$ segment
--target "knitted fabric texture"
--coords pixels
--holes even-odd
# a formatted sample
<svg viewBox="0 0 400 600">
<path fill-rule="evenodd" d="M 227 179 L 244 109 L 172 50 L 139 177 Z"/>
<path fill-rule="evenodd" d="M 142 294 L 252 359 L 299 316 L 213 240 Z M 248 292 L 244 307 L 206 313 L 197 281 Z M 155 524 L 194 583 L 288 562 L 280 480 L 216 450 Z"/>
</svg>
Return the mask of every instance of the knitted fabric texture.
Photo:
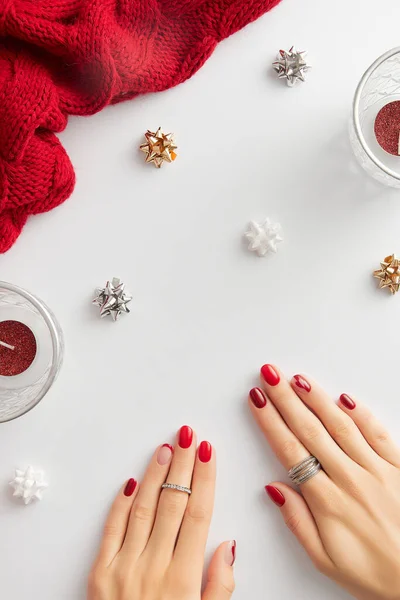
<svg viewBox="0 0 400 600">
<path fill-rule="evenodd" d="M 68 198 L 74 188 L 75 178 L 71 162 L 55 134 L 66 127 L 68 115 L 92 115 L 109 104 L 132 98 L 138 94 L 164 90 L 188 79 L 201 67 L 219 42 L 277 4 L 281 0 L 0 0 L 0 253 L 8 250 L 18 237 L 29 215 L 51 210 Z"/>
</svg>

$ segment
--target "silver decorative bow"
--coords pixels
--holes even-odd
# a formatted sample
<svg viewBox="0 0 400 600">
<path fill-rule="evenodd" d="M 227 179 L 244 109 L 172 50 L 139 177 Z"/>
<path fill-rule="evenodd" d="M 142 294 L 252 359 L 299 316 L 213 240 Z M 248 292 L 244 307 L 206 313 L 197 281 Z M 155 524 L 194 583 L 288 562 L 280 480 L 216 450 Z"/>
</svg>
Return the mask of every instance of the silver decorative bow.
<svg viewBox="0 0 400 600">
<path fill-rule="evenodd" d="M 125 291 L 125 284 L 122 283 L 119 278 L 113 278 L 111 283 L 109 280 L 104 288 L 96 288 L 96 296 L 93 300 L 93 304 L 94 304 L 100 307 L 100 314 L 101 318 L 108 316 L 111 316 L 114 321 L 118 319 L 122 313 L 129 313 L 130 311 L 127 305 L 133 299 L 129 292 Z"/>
<path fill-rule="evenodd" d="M 292 87 L 299 81 L 305 82 L 305 73 L 312 67 L 305 61 L 306 51 L 298 51 L 293 47 L 287 52 L 280 49 L 276 62 L 273 63 L 274 70 L 278 73 L 278 77 L 281 78 L 286 79 L 288 86 Z"/>
</svg>

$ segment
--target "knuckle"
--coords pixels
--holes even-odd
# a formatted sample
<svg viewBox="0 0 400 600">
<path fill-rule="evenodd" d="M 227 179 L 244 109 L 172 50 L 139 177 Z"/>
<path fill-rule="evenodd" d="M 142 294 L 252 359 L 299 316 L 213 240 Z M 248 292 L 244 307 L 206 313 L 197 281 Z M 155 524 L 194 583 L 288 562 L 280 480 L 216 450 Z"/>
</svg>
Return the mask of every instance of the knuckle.
<svg viewBox="0 0 400 600">
<path fill-rule="evenodd" d="M 212 592 L 214 592 L 215 597 L 224 597 L 226 596 L 231 597 L 235 590 L 235 582 L 233 576 L 230 578 L 226 578 L 220 581 L 216 581 L 216 580 L 209 582 L 210 587 Z"/>
<path fill-rule="evenodd" d="M 331 485 L 321 486 L 319 485 L 311 490 L 313 494 L 307 495 L 306 500 L 311 510 L 314 514 L 318 514 L 321 518 L 325 518 L 329 519 L 334 518 L 342 518 L 342 509 L 346 502 L 345 493 L 338 487 Z"/>
<path fill-rule="evenodd" d="M 328 559 L 325 557 L 317 556 L 319 557 L 313 557 L 312 561 L 316 569 L 321 573 L 327 576 L 330 576 L 332 571 L 332 567 Z"/>
<path fill-rule="evenodd" d="M 196 474 L 196 480 L 201 482 L 202 486 L 207 486 L 214 485 L 215 483 L 215 474 L 207 468 L 203 469 L 202 469 L 200 473 L 198 471 Z"/>
<path fill-rule="evenodd" d="M 351 435 L 351 428 L 346 422 L 342 421 L 333 426 L 332 431 L 332 435 L 336 440 L 345 441 L 349 439 Z"/>
<path fill-rule="evenodd" d="M 121 562 L 117 564 L 114 570 L 113 574 L 113 578 L 119 590 L 124 590 L 128 583 L 129 579 L 130 569 L 126 562 L 121 561 Z"/>
<path fill-rule="evenodd" d="M 122 600 L 127 600 L 131 597 L 132 589 L 132 581 L 131 572 L 129 569 L 123 570 L 122 568 L 114 569 L 113 578 L 113 588 L 116 593 L 118 598 Z"/>
<path fill-rule="evenodd" d="M 137 504 L 135 502 L 132 508 L 132 517 L 138 521 L 145 522 L 147 522 L 153 519 L 153 510 L 147 506 L 146 506 L 142 504 Z"/>
<path fill-rule="evenodd" d="M 88 584 L 89 592 L 96 593 L 102 590 L 105 586 L 106 574 L 105 570 L 97 566 L 95 566 L 92 570 L 89 575 Z"/>
<path fill-rule="evenodd" d="M 330 519 L 333 518 L 340 518 L 342 515 L 340 507 L 344 505 L 343 504 L 336 494 L 326 493 L 322 490 L 314 494 L 315 490 L 313 490 L 314 496 L 314 502 L 310 504 L 312 504 L 314 510 L 318 511 L 318 514 L 322 517 Z"/>
<path fill-rule="evenodd" d="M 115 524 L 111 523 L 106 523 L 103 530 L 104 536 L 104 537 L 111 538 L 117 537 L 120 533 L 119 529 Z"/>
<path fill-rule="evenodd" d="M 225 593 L 229 595 L 231 595 L 234 593 L 235 589 L 235 582 L 232 577 L 232 579 L 222 582 L 221 582 L 220 586 Z"/>
<path fill-rule="evenodd" d="M 210 512 L 203 507 L 199 505 L 189 503 L 187 508 L 186 515 L 189 520 L 194 523 L 203 523 L 209 521 L 211 517 Z"/>
<path fill-rule="evenodd" d="M 299 447 L 299 443 L 295 440 L 285 440 L 282 444 L 281 448 L 282 454 L 286 457 L 291 459 L 298 454 Z"/>
<path fill-rule="evenodd" d="M 314 424 L 308 424 L 302 427 L 302 434 L 304 438 L 308 441 L 312 441 L 317 439 L 320 437 L 321 431 L 320 427 L 318 425 Z"/>
<path fill-rule="evenodd" d="M 356 480 L 351 472 L 350 474 L 343 475 L 342 486 L 348 496 L 350 496 L 354 499 L 362 502 L 364 500 L 365 494 L 362 489 L 362 481 L 360 485 Z"/>
<path fill-rule="evenodd" d="M 380 429 L 376 431 L 375 436 L 376 441 L 380 443 L 381 444 L 385 444 L 389 443 L 390 439 L 389 433 L 384 430 L 384 429 Z"/>
<path fill-rule="evenodd" d="M 184 474 L 189 471 L 192 472 L 192 468 L 189 462 L 188 463 L 188 458 L 185 456 L 174 455 L 173 460 L 173 462 L 174 470 L 180 474 Z"/>
<path fill-rule="evenodd" d="M 289 530 L 294 534 L 296 534 L 299 529 L 301 521 L 299 517 L 296 513 L 294 513 L 285 519 L 285 523 Z"/>
<path fill-rule="evenodd" d="M 160 505 L 159 509 L 161 513 L 167 516 L 173 517 L 182 514 L 184 508 L 187 501 L 182 493 L 168 490 L 168 495 L 165 499 Z"/>
</svg>

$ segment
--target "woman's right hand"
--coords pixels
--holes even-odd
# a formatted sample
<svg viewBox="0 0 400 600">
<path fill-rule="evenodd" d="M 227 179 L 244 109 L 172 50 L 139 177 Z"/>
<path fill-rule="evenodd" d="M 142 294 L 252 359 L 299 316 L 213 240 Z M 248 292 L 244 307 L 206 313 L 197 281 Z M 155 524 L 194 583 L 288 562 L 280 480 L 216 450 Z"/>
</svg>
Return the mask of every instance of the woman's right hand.
<svg viewBox="0 0 400 600">
<path fill-rule="evenodd" d="M 301 485 L 299 493 L 284 483 L 276 482 L 269 484 L 266 489 L 270 497 L 280 509 L 284 520 L 306 550 L 318 569 L 337 582 L 359 600 L 400 600 L 400 451 L 390 438 L 387 432 L 362 404 L 345 394 L 340 397 L 339 404 L 335 404 L 324 390 L 305 375 L 295 375 L 289 383 L 276 366 L 264 365 L 261 370 L 261 388 L 251 389 L 249 402 L 253 415 L 282 464 L 288 470 L 311 454 L 322 464 L 323 470 Z"/>
</svg>

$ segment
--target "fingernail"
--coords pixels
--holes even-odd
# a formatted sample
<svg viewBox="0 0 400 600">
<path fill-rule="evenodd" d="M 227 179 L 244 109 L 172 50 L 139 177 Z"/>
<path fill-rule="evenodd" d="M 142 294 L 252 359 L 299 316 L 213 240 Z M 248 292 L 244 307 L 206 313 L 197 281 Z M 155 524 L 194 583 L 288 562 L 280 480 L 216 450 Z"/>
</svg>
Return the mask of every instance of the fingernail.
<svg viewBox="0 0 400 600">
<path fill-rule="evenodd" d="M 168 464 L 171 460 L 173 453 L 173 448 L 172 446 L 168 444 L 163 444 L 165 445 L 161 446 L 158 452 L 157 457 L 157 462 L 158 464 L 163 466 Z"/>
<path fill-rule="evenodd" d="M 356 404 L 351 397 L 346 394 L 342 394 L 340 397 L 340 401 L 342 405 L 346 408 L 350 410 L 352 410 L 356 408 Z"/>
<path fill-rule="evenodd" d="M 280 381 L 280 377 L 276 370 L 272 365 L 268 364 L 265 365 L 261 367 L 261 373 L 263 377 L 267 384 L 271 386 L 275 386 L 279 384 Z"/>
<path fill-rule="evenodd" d="M 190 447 L 192 443 L 193 437 L 193 430 L 188 426 L 184 426 L 180 429 L 179 436 L 179 446 L 184 449 L 186 449 Z"/>
<path fill-rule="evenodd" d="M 281 491 L 275 487 L 270 485 L 265 486 L 266 491 L 271 500 L 279 507 L 282 507 L 285 503 L 285 498 Z"/>
<path fill-rule="evenodd" d="M 202 441 L 199 447 L 198 454 L 199 460 L 203 463 L 207 463 L 210 461 L 212 454 L 212 447 L 210 443 L 206 441 Z"/>
<path fill-rule="evenodd" d="M 260 409 L 265 407 L 267 403 L 267 399 L 265 393 L 259 388 L 253 388 L 249 393 L 251 399 L 253 403 L 256 408 Z"/>
<path fill-rule="evenodd" d="M 132 496 L 135 490 L 137 485 L 137 481 L 135 479 L 131 478 L 127 483 L 124 490 L 124 495 L 128 497 Z"/>
<path fill-rule="evenodd" d="M 293 378 L 294 384 L 303 391 L 310 392 L 312 388 L 310 384 L 305 378 L 300 375 L 295 375 Z"/>
<path fill-rule="evenodd" d="M 236 547 L 237 545 L 235 540 L 231 540 L 233 541 L 228 542 L 226 546 L 225 555 L 225 560 L 228 565 L 232 567 L 235 562 L 236 558 Z"/>
</svg>

